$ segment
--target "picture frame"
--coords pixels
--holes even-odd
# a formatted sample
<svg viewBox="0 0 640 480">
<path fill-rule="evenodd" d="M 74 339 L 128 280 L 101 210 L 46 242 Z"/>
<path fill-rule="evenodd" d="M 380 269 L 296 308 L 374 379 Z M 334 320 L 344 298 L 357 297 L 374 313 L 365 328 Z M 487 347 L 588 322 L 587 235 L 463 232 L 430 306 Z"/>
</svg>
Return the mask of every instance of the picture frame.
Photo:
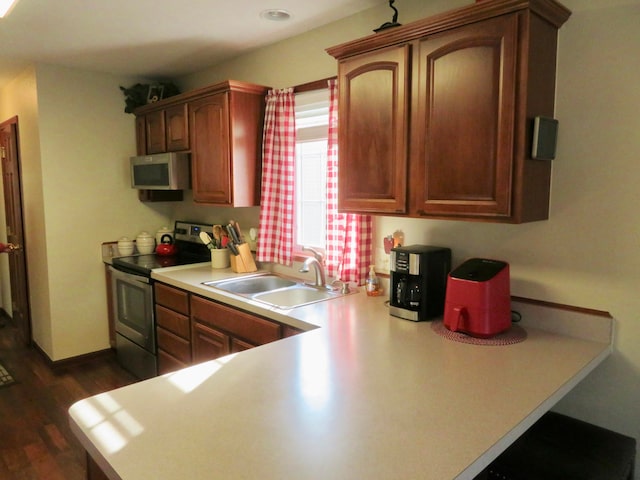
<svg viewBox="0 0 640 480">
<path fill-rule="evenodd" d="M 158 101 L 163 99 L 164 87 L 163 85 L 150 85 L 148 91 L 147 99 L 147 103 L 154 103 Z"/>
</svg>

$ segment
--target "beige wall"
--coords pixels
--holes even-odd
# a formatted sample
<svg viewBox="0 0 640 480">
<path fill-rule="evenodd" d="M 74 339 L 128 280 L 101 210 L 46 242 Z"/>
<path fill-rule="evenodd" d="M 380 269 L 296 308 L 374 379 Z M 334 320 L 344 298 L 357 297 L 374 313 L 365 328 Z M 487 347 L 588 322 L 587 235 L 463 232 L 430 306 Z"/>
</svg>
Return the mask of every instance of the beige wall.
<svg viewBox="0 0 640 480">
<path fill-rule="evenodd" d="M 38 65 L 14 81 L 0 92 L 0 119 L 19 116 L 21 158 L 23 169 L 25 232 L 26 236 L 33 337 L 38 346 L 54 361 L 108 348 L 106 292 L 99 245 L 104 241 L 115 240 L 123 235 L 134 236 L 144 229 L 154 231 L 171 219 L 171 208 L 165 204 L 149 205 L 140 203 L 129 184 L 128 159 L 135 151 L 134 117 L 124 113 L 124 98 L 118 86 L 133 84 L 135 80 L 47 65 Z"/>
<path fill-rule="evenodd" d="M 636 209 L 639 200 L 640 170 L 640 115 L 640 64 L 635 60 L 640 50 L 640 8 L 637 0 L 599 1 L 572 0 L 564 3 L 575 12 L 560 33 L 556 115 L 560 122 L 558 154 L 553 167 L 551 214 L 549 221 L 520 225 L 505 225 L 381 217 L 376 218 L 376 246 L 381 247 L 381 237 L 398 229 L 404 230 L 407 244 L 420 243 L 452 246 L 455 264 L 471 256 L 485 256 L 506 260 L 511 264 L 512 294 L 610 312 L 616 319 L 615 353 L 559 404 L 558 409 L 638 438 L 640 434 L 640 283 L 640 223 Z M 336 74 L 336 63 L 323 51 L 327 47 L 369 34 L 371 29 L 389 18 L 386 8 L 378 8 L 291 39 L 180 80 L 187 86 L 194 87 L 228 78 L 251 81 L 277 87 L 291 86 Z M 445 9 L 470 3 L 465 1 L 431 3 L 414 0 L 399 5 L 400 21 L 405 23 Z M 382 267 L 384 259 L 378 250 L 377 261 Z"/>
<path fill-rule="evenodd" d="M 42 250 L 42 245 L 38 238 L 29 236 L 29 229 L 40 232 L 44 227 L 42 210 L 39 206 L 43 204 L 42 187 L 42 173 L 40 161 L 39 125 L 38 114 L 36 75 L 34 68 L 28 68 L 13 80 L 10 84 L 0 91 L 0 117 L 3 121 L 17 115 L 20 141 L 19 149 L 21 158 L 23 197 L 23 213 L 25 220 L 25 242 L 27 250 L 28 260 L 35 260 L 30 268 L 32 287 L 41 297 L 48 298 L 48 286 L 40 268 L 41 260 L 45 254 Z M 50 329 L 47 321 L 33 324 L 33 335 L 41 339 L 43 345 L 51 345 Z M 6 310 L 10 311 L 10 284 L 8 269 L 2 273 L 3 300 Z M 49 318 L 48 302 L 31 302 L 32 315 L 45 319 Z M 6 241 L 6 226 L 3 222 L 2 241 Z M 0 200 L 4 216 L 4 197 Z"/>
</svg>

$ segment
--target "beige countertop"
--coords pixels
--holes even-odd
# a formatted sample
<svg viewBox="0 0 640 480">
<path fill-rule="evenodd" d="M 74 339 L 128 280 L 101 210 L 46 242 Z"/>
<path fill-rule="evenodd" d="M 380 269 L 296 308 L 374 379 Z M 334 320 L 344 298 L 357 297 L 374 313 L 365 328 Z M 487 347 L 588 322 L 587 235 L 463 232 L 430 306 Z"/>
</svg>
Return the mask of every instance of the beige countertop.
<svg viewBox="0 0 640 480">
<path fill-rule="evenodd" d="M 364 292 L 288 311 L 268 309 L 204 287 L 201 282 L 230 276 L 229 271 L 214 271 L 207 265 L 163 269 L 153 274 L 154 279 L 312 331 L 82 400 L 70 408 L 70 427 L 108 477 L 115 480 L 236 479 L 435 479 L 471 479 L 610 354 L 612 319 L 587 313 L 560 311 L 551 307 L 515 303 L 513 308 L 522 310 L 526 341 L 508 346 L 471 345 L 450 340 L 435 333 L 430 322 L 415 323 L 387 315 L 386 297 L 367 297 Z"/>
</svg>

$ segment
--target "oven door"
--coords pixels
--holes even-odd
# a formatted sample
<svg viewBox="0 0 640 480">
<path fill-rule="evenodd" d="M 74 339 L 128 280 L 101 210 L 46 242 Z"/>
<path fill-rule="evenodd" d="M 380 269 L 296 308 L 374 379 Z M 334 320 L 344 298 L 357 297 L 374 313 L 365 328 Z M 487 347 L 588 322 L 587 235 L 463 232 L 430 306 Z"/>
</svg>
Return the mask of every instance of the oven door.
<svg viewBox="0 0 640 480">
<path fill-rule="evenodd" d="M 150 278 L 120 271 L 111 266 L 113 302 L 116 332 L 141 347 L 152 355 L 156 355 L 155 327 L 153 306 L 153 292 Z"/>
</svg>

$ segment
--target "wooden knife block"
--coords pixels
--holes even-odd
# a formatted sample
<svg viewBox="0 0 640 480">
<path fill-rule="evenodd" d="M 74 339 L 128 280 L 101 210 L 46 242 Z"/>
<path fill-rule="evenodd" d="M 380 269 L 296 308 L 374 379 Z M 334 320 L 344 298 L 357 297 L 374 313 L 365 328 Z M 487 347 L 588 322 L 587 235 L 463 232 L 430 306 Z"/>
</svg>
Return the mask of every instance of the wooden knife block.
<svg viewBox="0 0 640 480">
<path fill-rule="evenodd" d="M 243 244 L 236 245 L 240 254 L 236 256 L 232 254 L 230 256 L 230 260 L 231 268 L 234 272 L 238 273 L 253 272 L 257 271 L 257 267 L 252 254 L 248 243 L 241 243 Z"/>
</svg>

